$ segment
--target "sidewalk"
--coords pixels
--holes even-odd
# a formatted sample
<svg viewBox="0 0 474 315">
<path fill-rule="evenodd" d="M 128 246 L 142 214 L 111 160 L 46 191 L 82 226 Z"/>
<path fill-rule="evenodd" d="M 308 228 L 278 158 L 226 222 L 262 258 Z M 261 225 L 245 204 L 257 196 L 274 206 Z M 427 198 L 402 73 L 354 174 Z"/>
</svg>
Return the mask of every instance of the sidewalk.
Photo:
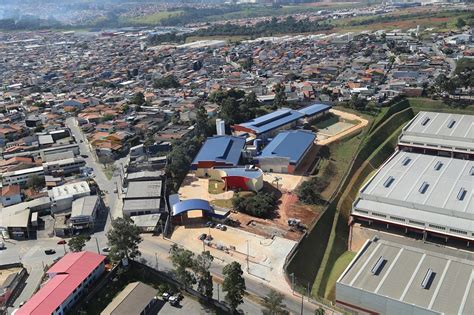
<svg viewBox="0 0 474 315">
<path fill-rule="evenodd" d="M 41 280 L 44 274 L 44 272 L 41 266 L 37 267 L 33 267 L 31 270 L 27 270 L 29 274 L 26 280 L 26 284 L 24 288 L 14 303 L 14 307 L 9 309 L 9 315 L 14 309 L 19 308 L 19 305 L 23 302 L 28 300 L 36 291 L 41 283 Z"/>
</svg>

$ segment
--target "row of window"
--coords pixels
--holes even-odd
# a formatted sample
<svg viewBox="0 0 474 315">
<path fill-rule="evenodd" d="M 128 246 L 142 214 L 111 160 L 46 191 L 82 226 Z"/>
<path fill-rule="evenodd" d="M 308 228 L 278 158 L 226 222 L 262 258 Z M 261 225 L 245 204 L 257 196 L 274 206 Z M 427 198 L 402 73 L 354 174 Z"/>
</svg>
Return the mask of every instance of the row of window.
<svg viewBox="0 0 474 315">
<path fill-rule="evenodd" d="M 387 216 L 387 215 L 376 212 L 371 212 L 364 210 L 358 209 L 354 209 L 355 212 L 368 215 L 372 215 L 372 216 L 384 218 L 400 222 L 402 222 L 406 223 L 407 219 L 395 216 Z M 465 235 L 469 235 L 467 231 L 465 231 L 457 229 L 449 228 L 449 232 L 457 234 Z M 428 224 L 428 227 L 442 231 L 444 231 L 448 230 L 446 227 L 434 224 Z M 408 220 L 408 223 L 422 227 L 426 227 L 426 223 L 425 223 L 418 221 L 412 220 Z M 474 236 L 474 232 L 470 234 Z"/>
</svg>

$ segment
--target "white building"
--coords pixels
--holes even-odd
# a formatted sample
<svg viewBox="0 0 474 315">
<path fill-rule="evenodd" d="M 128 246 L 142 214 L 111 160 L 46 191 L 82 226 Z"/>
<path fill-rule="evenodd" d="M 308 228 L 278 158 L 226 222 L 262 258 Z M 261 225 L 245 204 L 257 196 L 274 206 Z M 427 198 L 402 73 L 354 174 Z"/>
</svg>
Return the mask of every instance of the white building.
<svg viewBox="0 0 474 315">
<path fill-rule="evenodd" d="M 100 198 L 96 195 L 82 197 L 77 199 L 72 202 L 72 208 L 70 220 L 70 226 L 75 229 L 83 229 L 92 228 L 100 205 Z"/>
<path fill-rule="evenodd" d="M 89 196 L 91 191 L 89 185 L 85 180 L 80 182 L 72 183 L 60 186 L 54 187 L 49 191 L 49 195 L 52 201 L 51 212 L 59 212 L 71 209 L 73 201 L 81 197 Z"/>
<path fill-rule="evenodd" d="M 2 176 L 2 182 L 4 186 L 12 185 L 17 184 L 21 186 L 25 186 L 30 178 L 34 176 L 41 177 L 39 178 L 44 178 L 44 171 L 42 166 L 37 166 L 39 167 L 34 167 L 15 171 L 7 172 L 5 172 Z"/>
<path fill-rule="evenodd" d="M 43 163 L 44 172 L 46 175 L 50 175 L 58 173 L 65 175 L 68 175 L 74 173 L 78 173 L 81 167 L 85 166 L 85 160 L 80 157 L 75 158 L 71 158 L 63 159 L 55 161 L 47 162 Z"/>
</svg>

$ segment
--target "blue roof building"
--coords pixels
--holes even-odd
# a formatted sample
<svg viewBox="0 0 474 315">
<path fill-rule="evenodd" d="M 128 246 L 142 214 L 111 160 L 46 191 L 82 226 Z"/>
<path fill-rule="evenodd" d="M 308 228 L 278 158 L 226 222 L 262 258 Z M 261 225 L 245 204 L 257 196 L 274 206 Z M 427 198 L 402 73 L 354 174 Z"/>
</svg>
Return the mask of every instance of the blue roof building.
<svg viewBox="0 0 474 315">
<path fill-rule="evenodd" d="M 225 136 L 216 136 L 208 138 L 192 162 L 192 170 L 212 168 L 218 166 L 237 166 L 239 163 L 240 157 L 245 144 L 245 139 L 238 137 L 223 135 Z"/>
<path fill-rule="evenodd" d="M 298 130 L 280 132 L 266 147 L 265 147 L 259 156 L 257 156 L 259 166 L 263 171 L 285 173 L 293 173 L 298 166 L 304 159 L 307 153 L 313 146 L 316 136 L 314 133 L 308 131 Z"/>
<path fill-rule="evenodd" d="M 298 111 L 293 110 L 288 108 L 282 108 L 271 113 L 258 117 L 247 122 L 238 125 L 234 125 L 233 128 L 234 132 L 238 135 L 243 133 L 247 133 L 252 134 L 259 138 L 265 139 L 273 136 L 280 130 L 286 129 L 290 129 L 296 125 L 298 120 L 304 117 L 304 115 Z"/>
<path fill-rule="evenodd" d="M 310 118 L 316 116 L 318 116 L 325 113 L 331 109 L 331 105 L 319 104 L 321 103 L 316 103 L 300 109 L 297 111 L 301 113 L 307 118 Z"/>
</svg>

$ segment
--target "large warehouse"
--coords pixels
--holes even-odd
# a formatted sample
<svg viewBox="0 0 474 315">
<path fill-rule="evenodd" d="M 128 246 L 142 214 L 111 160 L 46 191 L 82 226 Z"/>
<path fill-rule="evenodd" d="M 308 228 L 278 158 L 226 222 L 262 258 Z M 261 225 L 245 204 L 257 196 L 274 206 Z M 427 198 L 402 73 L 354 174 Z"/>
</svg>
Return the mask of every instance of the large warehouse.
<svg viewBox="0 0 474 315">
<path fill-rule="evenodd" d="M 474 159 L 474 115 L 465 115 L 430 112 L 419 112 L 403 129 L 399 139 L 399 148 L 406 150 L 416 152 L 442 155 L 470 159 Z"/>
<path fill-rule="evenodd" d="M 293 130 L 291 131 L 284 131 L 279 133 L 263 150 L 256 158 L 258 161 L 258 166 L 264 171 L 269 172 L 286 173 L 293 174 L 302 161 L 313 146 L 316 136 L 314 133 L 308 131 L 298 130 Z"/>
<path fill-rule="evenodd" d="M 217 167 L 234 167 L 239 164 L 240 158 L 245 145 L 245 139 L 243 138 L 223 135 L 224 136 L 215 136 L 207 139 L 194 159 L 191 165 L 191 169 L 196 171 L 196 175 L 200 177 L 208 175 L 208 170 Z"/>
<path fill-rule="evenodd" d="M 474 254 L 419 242 L 413 247 L 412 243 L 402 239 L 395 241 L 383 240 L 375 238 L 367 241 L 359 252 L 336 282 L 336 304 L 353 312 L 364 314 L 385 314 L 389 315 L 412 314 L 474 314 Z"/>
<path fill-rule="evenodd" d="M 353 205 L 352 216 L 357 219 L 372 222 L 377 221 L 392 226 L 401 226 L 407 231 L 413 231 L 432 236 L 442 237 L 447 241 L 449 237 L 467 241 L 468 246 L 474 239 L 474 201 L 473 197 L 474 179 L 474 161 L 402 151 L 396 151 L 363 187 L 358 198 Z"/>
<path fill-rule="evenodd" d="M 161 180 L 152 180 L 146 181 L 129 182 L 125 195 L 123 198 L 123 215 L 127 217 L 152 214 L 162 212 L 164 211 L 164 203 L 161 202 L 163 197 L 163 187 Z"/>
</svg>

